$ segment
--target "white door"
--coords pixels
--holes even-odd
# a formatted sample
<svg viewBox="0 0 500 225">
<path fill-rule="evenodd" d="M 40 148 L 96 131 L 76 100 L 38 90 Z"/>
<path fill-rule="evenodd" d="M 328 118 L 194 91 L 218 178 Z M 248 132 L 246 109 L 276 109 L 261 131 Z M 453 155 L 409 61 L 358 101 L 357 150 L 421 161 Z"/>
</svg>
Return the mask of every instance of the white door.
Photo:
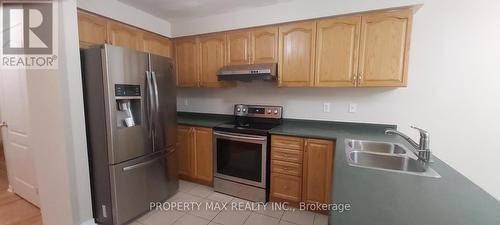
<svg viewBox="0 0 500 225">
<path fill-rule="evenodd" d="M 0 109 L 1 121 L 3 121 L 8 125 L 2 127 L 3 141 L 10 187 L 12 191 L 35 205 L 39 205 L 38 187 L 35 169 L 34 154 L 33 150 L 30 145 L 30 139 L 29 126 L 27 89 L 26 70 L 2 70 L 0 73 Z"/>
</svg>

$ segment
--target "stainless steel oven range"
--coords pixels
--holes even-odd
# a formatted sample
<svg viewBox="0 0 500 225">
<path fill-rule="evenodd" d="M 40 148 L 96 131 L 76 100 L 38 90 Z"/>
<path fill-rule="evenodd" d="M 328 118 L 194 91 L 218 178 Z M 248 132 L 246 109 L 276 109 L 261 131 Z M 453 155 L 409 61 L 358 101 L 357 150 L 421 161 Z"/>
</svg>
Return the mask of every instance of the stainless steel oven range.
<svg viewBox="0 0 500 225">
<path fill-rule="evenodd" d="M 252 201 L 265 202 L 268 200 L 269 188 L 269 180 L 270 144 L 269 130 L 281 124 L 282 116 L 282 107 L 276 106 L 246 105 L 238 104 L 234 106 L 234 121 L 214 127 L 214 190 L 216 191 Z"/>
</svg>

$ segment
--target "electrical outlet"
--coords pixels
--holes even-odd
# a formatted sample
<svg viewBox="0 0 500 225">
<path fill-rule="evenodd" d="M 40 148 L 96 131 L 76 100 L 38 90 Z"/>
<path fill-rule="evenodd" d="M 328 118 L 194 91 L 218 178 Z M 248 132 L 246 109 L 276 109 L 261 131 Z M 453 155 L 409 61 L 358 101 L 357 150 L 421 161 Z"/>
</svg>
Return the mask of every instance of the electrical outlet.
<svg viewBox="0 0 500 225">
<path fill-rule="evenodd" d="M 349 106 L 349 110 L 348 108 L 349 113 L 355 113 L 357 109 L 357 105 L 354 103 L 350 103 Z"/>
<path fill-rule="evenodd" d="M 330 103 L 323 103 L 323 112 L 328 113 L 330 112 Z"/>
</svg>

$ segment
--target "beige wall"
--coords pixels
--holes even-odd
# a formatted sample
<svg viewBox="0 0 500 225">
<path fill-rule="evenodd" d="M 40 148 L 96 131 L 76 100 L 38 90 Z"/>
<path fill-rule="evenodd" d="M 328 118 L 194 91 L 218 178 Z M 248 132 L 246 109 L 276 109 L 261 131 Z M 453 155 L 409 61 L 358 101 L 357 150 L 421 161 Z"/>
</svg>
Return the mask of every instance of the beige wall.
<svg viewBox="0 0 500 225">
<path fill-rule="evenodd" d="M 267 83 L 239 83 L 239 87 L 224 89 L 180 89 L 178 96 L 178 110 L 199 112 L 230 113 L 235 103 L 284 105 L 285 109 L 284 117 L 324 120 L 354 121 L 397 124 L 401 130 L 416 138 L 416 132 L 408 127 L 413 124 L 429 130 L 431 134 L 431 147 L 436 155 L 495 197 L 500 200 L 500 181 L 495 174 L 500 170 L 500 150 L 496 143 L 500 129 L 500 87 L 500 68 L 498 64 L 500 57 L 500 28 L 500 1 L 477 0 L 442 0 L 438 1 L 426 1 L 423 7 L 415 14 L 410 56 L 408 88 L 368 88 L 364 89 L 342 88 L 279 88 Z M 401 1 L 340 1 L 334 0 L 329 3 L 305 6 L 304 10 L 297 9 L 290 12 L 275 11 L 279 14 L 292 14 L 296 17 L 309 16 L 311 11 L 324 13 L 330 10 L 334 12 L 353 4 L 361 5 L 365 2 L 369 2 L 368 6 L 375 7 Z M 252 24 L 250 16 L 235 14 L 207 18 L 211 25 L 208 29 L 212 30 L 235 26 L 241 20 L 243 24 Z M 188 26 L 181 32 L 175 23 L 172 30 L 177 34 L 190 33 L 195 30 L 205 33 L 207 24 L 201 23 L 197 26 Z M 357 103 L 357 113 L 348 113 L 348 103 Z M 323 113 L 323 102 L 331 102 L 331 113 Z M 270 16 L 263 15 L 270 22 L 276 21 Z M 252 15 L 258 13 L 257 10 L 246 14 Z M 184 104 L 187 99 L 188 105 Z"/>
</svg>

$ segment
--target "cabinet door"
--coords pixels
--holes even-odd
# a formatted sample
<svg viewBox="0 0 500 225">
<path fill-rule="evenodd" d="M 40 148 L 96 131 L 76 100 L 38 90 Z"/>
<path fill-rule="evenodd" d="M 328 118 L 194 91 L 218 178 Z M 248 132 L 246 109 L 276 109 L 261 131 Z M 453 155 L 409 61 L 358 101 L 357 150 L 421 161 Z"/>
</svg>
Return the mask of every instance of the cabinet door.
<svg viewBox="0 0 500 225">
<path fill-rule="evenodd" d="M 330 203 L 330 199 L 332 188 L 333 156 L 334 158 L 334 142 L 325 140 L 307 139 L 305 143 L 303 171 L 303 178 L 302 201 L 308 203 Z"/>
<path fill-rule="evenodd" d="M 250 33 L 249 31 L 237 31 L 233 32 L 227 32 L 227 61 L 229 65 L 236 65 L 249 64 L 250 62 Z"/>
<path fill-rule="evenodd" d="M 317 22 L 316 64 L 315 71 L 315 86 L 326 87 L 347 87 L 356 85 L 358 62 L 359 38 L 361 19 L 360 15 L 351 17 L 344 17 L 321 20 Z"/>
<path fill-rule="evenodd" d="M 225 66 L 225 60 L 226 55 L 225 52 L 226 34 L 216 34 L 214 35 L 209 35 L 200 37 L 200 54 L 201 58 L 200 63 L 200 85 L 206 87 L 223 87 L 228 86 L 233 82 L 221 81 L 219 83 L 217 76 L 218 70 L 224 66 Z"/>
<path fill-rule="evenodd" d="M 360 75 L 359 86 L 406 86 L 407 82 L 407 66 L 412 18 L 412 14 L 411 10 L 401 10 L 403 11 L 386 12 L 369 14 L 362 17 L 361 40 L 360 51 L 359 74 Z"/>
<path fill-rule="evenodd" d="M 193 150 L 194 135 L 193 131 L 195 131 L 189 127 L 185 126 L 177 126 L 177 139 L 176 148 L 178 152 L 178 158 L 179 160 L 178 165 L 179 174 L 184 176 L 191 177 L 193 172 L 193 163 L 194 159 Z"/>
<path fill-rule="evenodd" d="M 314 21 L 295 23 L 279 26 L 279 66 L 278 70 L 280 74 L 278 75 L 279 83 L 278 81 L 279 86 L 290 87 L 305 87 L 313 85 L 314 69 L 316 25 L 316 21 Z"/>
<path fill-rule="evenodd" d="M 277 173 L 271 173 L 271 182 L 270 193 L 272 197 L 296 203 L 301 201 L 301 196 L 302 180 L 300 177 L 288 175 Z"/>
<path fill-rule="evenodd" d="M 197 127 L 194 129 L 195 135 L 195 150 L 194 162 L 195 160 L 194 167 L 194 178 L 200 181 L 212 184 L 213 178 L 213 142 L 212 129 L 208 128 L 201 128 Z"/>
<path fill-rule="evenodd" d="M 251 47 L 252 63 L 258 64 L 259 63 L 278 63 L 278 27 L 274 26 L 270 27 L 256 28 L 251 31 Z"/>
<path fill-rule="evenodd" d="M 92 45 L 96 45 L 105 44 L 107 41 L 107 22 L 104 18 L 87 13 L 82 11 L 78 11 L 78 26 L 80 46 L 84 48 Z"/>
<path fill-rule="evenodd" d="M 109 42 L 110 44 L 141 51 L 143 50 L 142 46 L 140 43 L 142 39 L 142 35 L 140 31 L 132 27 L 119 23 L 110 21 L 108 23 L 107 30 Z"/>
<path fill-rule="evenodd" d="M 172 42 L 167 38 L 151 33 L 147 32 L 143 32 L 142 38 L 143 37 L 142 43 L 143 51 L 146 52 L 166 57 L 172 57 Z"/>
<path fill-rule="evenodd" d="M 177 80 L 177 86 L 182 87 L 192 87 L 198 85 L 199 75 L 198 71 L 199 61 L 198 40 L 194 37 L 189 37 L 185 38 L 181 38 L 175 39 L 175 52 Z"/>
</svg>

